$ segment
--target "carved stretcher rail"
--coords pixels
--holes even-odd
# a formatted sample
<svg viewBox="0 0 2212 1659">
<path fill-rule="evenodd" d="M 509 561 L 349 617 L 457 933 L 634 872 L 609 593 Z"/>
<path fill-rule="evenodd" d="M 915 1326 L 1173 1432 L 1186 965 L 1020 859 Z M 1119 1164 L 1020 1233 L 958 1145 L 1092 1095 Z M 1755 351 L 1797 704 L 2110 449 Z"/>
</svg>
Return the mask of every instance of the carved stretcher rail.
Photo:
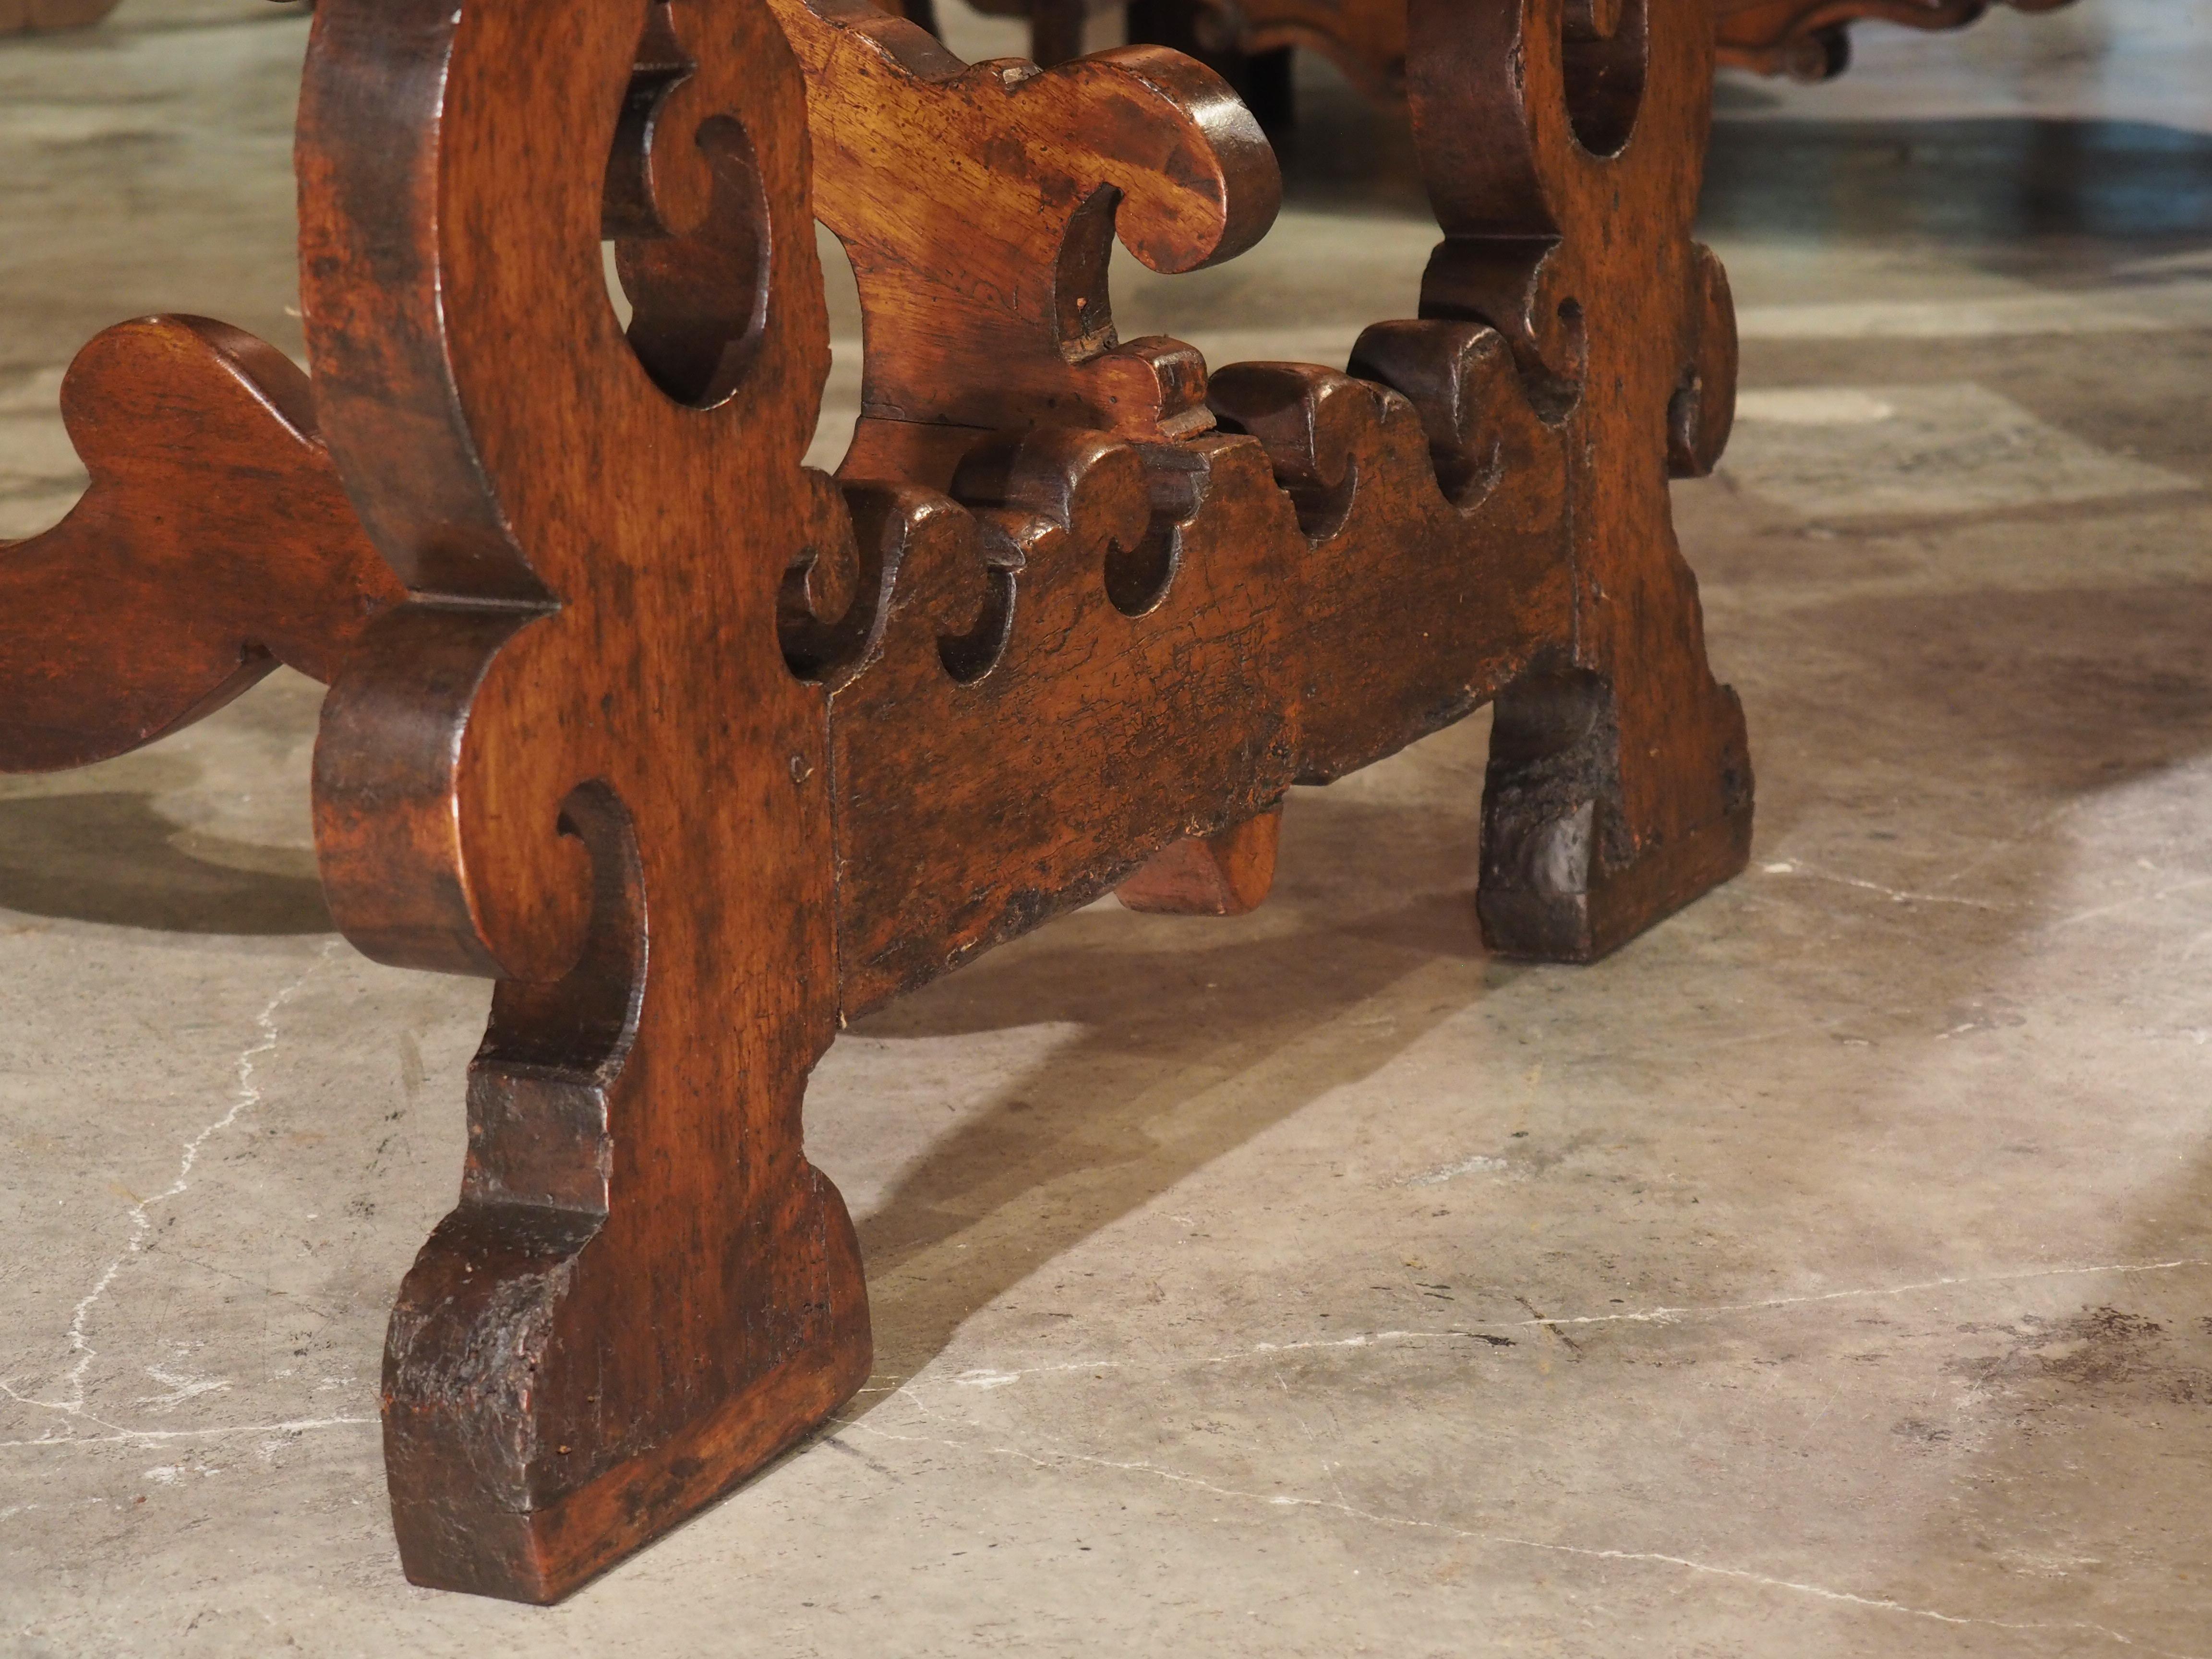
<svg viewBox="0 0 2212 1659">
<path fill-rule="evenodd" d="M 56 531 L 0 552 L 0 758 L 16 769 L 79 763 L 161 736 L 284 661 L 330 680 L 313 778 L 319 856 L 333 916 L 379 960 L 496 979 L 489 1030 L 471 1072 L 463 1194 L 404 1283 L 387 1337 L 382 1404 L 394 1518 L 407 1574 L 423 1584 L 550 1601 L 679 1521 L 823 1422 L 866 1378 L 871 1347 L 859 1249 L 841 1197 L 803 1153 L 805 1080 L 840 1024 L 1114 886 L 1133 908 L 1226 915 L 1265 895 L 1281 802 L 1494 702 L 1478 905 L 1492 949 L 1569 962 L 1595 957 L 1742 866 L 1753 804 L 1741 712 L 1707 670 L 1695 586 L 1672 537 L 1666 480 L 1714 464 L 1733 409 L 1735 327 L 1720 265 L 1688 238 L 1707 119 L 1711 40 L 1699 0 L 1642 0 L 1562 18 L 1555 0 L 1413 0 L 1407 90 L 1443 238 L 1422 282 L 1419 317 L 1367 329 L 1346 372 L 1289 362 L 1209 367 L 1184 343 L 1118 338 L 1105 277 L 1112 238 L 1162 271 L 1231 257 L 1266 230 L 1279 185 L 1253 118 L 1210 70 L 1155 46 L 1065 64 L 961 64 L 918 27 L 850 0 L 574 0 L 551 28 L 540 0 L 324 0 L 310 48 L 299 135 L 303 295 L 313 388 L 266 347 L 186 319 L 127 325 L 88 347 L 64 392 L 94 488 Z M 815 214 L 851 252 L 867 326 L 862 421 L 838 479 L 801 469 L 829 363 Z M 600 275 L 605 238 L 634 315 L 624 330 Z M 95 583 L 112 608 L 87 621 L 72 600 Z"/>
</svg>

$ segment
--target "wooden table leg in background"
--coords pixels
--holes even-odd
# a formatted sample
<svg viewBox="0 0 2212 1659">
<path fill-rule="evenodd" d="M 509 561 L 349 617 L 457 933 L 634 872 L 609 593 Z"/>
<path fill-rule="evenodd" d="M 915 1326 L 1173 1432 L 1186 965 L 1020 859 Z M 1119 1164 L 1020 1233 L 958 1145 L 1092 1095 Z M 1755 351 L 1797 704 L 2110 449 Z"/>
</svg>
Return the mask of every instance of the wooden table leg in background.
<svg viewBox="0 0 2212 1659">
<path fill-rule="evenodd" d="M 16 33 L 64 30 L 90 27 L 114 11 L 120 0 L 0 0 L 0 36 Z"/>
</svg>

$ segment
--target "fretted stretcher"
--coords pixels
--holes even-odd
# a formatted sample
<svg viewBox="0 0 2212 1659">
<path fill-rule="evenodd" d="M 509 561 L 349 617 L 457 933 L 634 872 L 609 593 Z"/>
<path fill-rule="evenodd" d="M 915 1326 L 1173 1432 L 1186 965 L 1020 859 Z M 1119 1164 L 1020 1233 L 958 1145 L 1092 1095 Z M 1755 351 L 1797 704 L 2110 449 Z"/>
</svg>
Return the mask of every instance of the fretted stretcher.
<svg viewBox="0 0 2212 1659">
<path fill-rule="evenodd" d="M 1135 46 L 1059 66 L 960 63 L 916 26 L 845 0 L 324 0 L 313 27 L 298 138 L 307 374 L 221 324 L 167 318 L 122 325 L 85 349 L 63 392 L 92 488 L 62 526 L 0 551 L 0 762 L 17 769 L 78 765 L 147 743 L 213 709 L 282 661 L 329 682 L 313 780 L 320 870 L 337 925 L 374 958 L 496 980 L 489 1030 L 471 1073 L 463 1194 L 401 1286 L 386 1353 L 382 1406 L 394 1518 L 408 1574 L 420 1583 L 546 1601 L 664 1531 L 823 1422 L 866 1379 L 871 1354 L 862 1267 L 842 1200 L 803 1154 L 805 1079 L 842 1023 L 1109 889 L 1139 908 L 1231 914 L 1265 895 L 1280 802 L 1494 703 L 1478 906 L 1492 950 L 1543 960 L 1590 960 L 1742 867 L 1753 811 L 1742 714 L 1707 669 L 1696 589 L 1671 532 L 1667 479 L 1711 467 L 1731 419 L 1735 335 L 1721 267 L 1689 238 L 1708 116 L 1712 37 L 1703 0 L 1563 10 L 1559 0 L 1413 0 L 1407 82 L 1443 235 L 1410 318 L 1369 327 L 1346 367 L 1206 362 L 1179 341 L 1118 337 L 1105 276 L 1113 240 L 1166 272 L 1232 257 L 1268 228 L 1279 181 L 1255 121 L 1216 74 L 1167 49 Z M 815 217 L 850 250 L 867 326 L 862 420 L 838 477 L 802 468 L 830 359 Z M 633 317 L 621 323 L 601 270 L 608 240 Z"/>
</svg>

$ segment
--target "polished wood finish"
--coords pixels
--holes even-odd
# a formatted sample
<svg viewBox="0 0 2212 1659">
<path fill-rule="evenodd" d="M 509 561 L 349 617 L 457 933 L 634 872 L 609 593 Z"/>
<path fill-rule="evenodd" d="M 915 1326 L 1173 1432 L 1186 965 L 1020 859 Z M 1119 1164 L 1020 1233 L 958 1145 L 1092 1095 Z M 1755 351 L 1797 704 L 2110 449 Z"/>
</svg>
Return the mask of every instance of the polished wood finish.
<svg viewBox="0 0 2212 1659">
<path fill-rule="evenodd" d="M 784 568 L 836 514 L 824 482 L 799 470 L 828 363 L 826 314 L 809 212 L 803 77 L 772 14 L 756 0 L 569 7 L 558 29 L 528 0 L 325 0 L 318 14 L 300 116 L 304 309 L 324 418 L 349 492 L 411 598 L 380 622 L 333 684 L 316 751 L 316 830 L 331 913 L 353 942 L 381 961 L 498 977 L 490 1030 L 470 1077 L 470 1156 L 461 1198 L 402 1286 L 385 1361 L 386 1454 L 403 1560 L 416 1583 L 549 1601 L 690 1512 L 805 1433 L 866 1378 L 871 1352 L 857 1243 L 839 1194 L 804 1158 L 799 1115 L 806 1075 L 833 1036 L 837 1001 L 826 696 L 787 670 L 776 629 Z M 600 276 L 603 227 L 636 313 L 624 338 Z"/>
<path fill-rule="evenodd" d="M 1228 257 L 1267 228 L 1279 182 L 1251 118 L 1205 67 L 1146 47 L 1052 69 L 958 64 L 915 25 L 842 0 L 676 0 L 568 7 L 554 29 L 538 0 L 323 0 L 311 43 L 299 135 L 303 291 L 315 407 L 264 349 L 200 323 L 138 324 L 82 371 L 81 441 L 134 411 L 79 516 L 0 560 L 33 600 L 0 617 L 6 691 L 72 676 L 59 713 L 0 733 L 0 763 L 64 764 L 169 730 L 275 654 L 331 677 L 313 770 L 317 847 L 333 917 L 378 960 L 495 979 L 489 1031 L 471 1072 L 463 1192 L 400 1288 L 383 1370 L 386 1462 L 404 1565 L 418 1583 L 550 1601 L 709 1501 L 823 1421 L 868 1371 L 867 1310 L 853 1227 L 800 1138 L 805 1081 L 840 1023 L 1109 890 L 1133 908 L 1233 915 L 1265 896 L 1282 802 L 1495 702 L 1477 904 L 1491 949 L 1543 960 L 1589 961 L 1742 866 L 1753 795 L 1741 711 L 1707 670 L 1695 586 L 1672 537 L 1666 479 L 1711 468 L 1729 431 L 1736 356 L 1725 276 L 1688 237 L 1706 129 L 1711 44 L 1702 0 L 1635 0 L 1561 21 L 1548 0 L 1413 0 L 1407 81 L 1420 155 L 1443 230 L 1413 317 L 1369 327 L 1345 371 L 1283 362 L 1209 367 L 1186 343 L 1117 337 L 1104 275 L 1112 237 L 1164 271 Z M 853 252 L 866 319 L 865 419 L 836 480 L 801 468 L 829 360 L 811 219 L 817 210 Z M 179 663 L 143 687 L 123 634 L 73 625 L 54 571 L 76 561 L 127 589 L 135 628 Z M 243 548 L 286 617 L 210 603 Z M 604 238 L 634 314 L 621 325 L 601 275 Z"/>
<path fill-rule="evenodd" d="M 1115 240 L 1156 271 L 1183 272 L 1231 258 L 1249 247 L 1272 224 L 1281 195 L 1275 159 L 1255 122 L 1217 75 L 1158 46 L 1126 47 L 1040 73 L 1026 64 L 967 65 L 916 25 L 886 16 L 863 0 L 773 0 L 808 76 L 817 213 L 845 246 L 859 284 L 867 335 L 860 432 L 844 471 L 947 483 L 961 454 L 987 432 L 1046 422 L 1098 428 L 1134 440 L 1167 440 L 1209 428 L 1203 363 L 1187 348 L 1119 343 L 1105 276 Z"/>
<path fill-rule="evenodd" d="M 280 352 L 234 329 L 201 318 L 173 317 L 119 324 L 82 349 L 63 380 L 62 414 L 92 484 L 64 522 L 45 534 L 0 548 L 0 753 L 10 770 L 86 765 L 154 740 L 220 708 L 283 663 L 327 682 L 372 619 L 403 597 L 399 583 L 365 536 L 337 482 L 319 433 L 307 378 Z"/>
</svg>

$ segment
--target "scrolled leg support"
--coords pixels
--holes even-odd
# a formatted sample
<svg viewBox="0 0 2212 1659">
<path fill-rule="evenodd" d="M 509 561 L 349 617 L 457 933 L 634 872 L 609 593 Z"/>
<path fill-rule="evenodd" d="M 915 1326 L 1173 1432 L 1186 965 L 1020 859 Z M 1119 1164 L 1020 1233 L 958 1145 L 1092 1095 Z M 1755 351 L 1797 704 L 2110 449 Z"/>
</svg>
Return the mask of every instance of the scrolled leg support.
<svg viewBox="0 0 2212 1659">
<path fill-rule="evenodd" d="M 469 1080 L 470 1153 L 460 1199 L 409 1273 L 390 1324 L 383 1380 L 386 1461 L 403 1561 L 416 1583 L 529 1601 L 554 1600 L 708 1503 L 823 1421 L 865 1378 L 872 1357 L 858 1244 L 841 1198 L 803 1155 L 801 1097 L 837 1016 L 827 694 L 787 657 L 783 594 L 789 567 L 825 534 L 823 484 L 799 465 L 827 364 L 827 329 L 806 192 L 804 90 L 797 62 L 762 0 L 568 7 L 558 29 L 528 0 L 326 0 L 311 46 L 301 125 L 305 310 L 331 452 L 378 546 L 410 594 L 368 632 L 333 684 L 316 750 L 317 843 L 333 916 L 358 946 L 384 961 L 495 978 L 492 1023 Z M 599 234 L 611 235 L 635 312 L 622 332 L 600 276 Z"/>
</svg>

